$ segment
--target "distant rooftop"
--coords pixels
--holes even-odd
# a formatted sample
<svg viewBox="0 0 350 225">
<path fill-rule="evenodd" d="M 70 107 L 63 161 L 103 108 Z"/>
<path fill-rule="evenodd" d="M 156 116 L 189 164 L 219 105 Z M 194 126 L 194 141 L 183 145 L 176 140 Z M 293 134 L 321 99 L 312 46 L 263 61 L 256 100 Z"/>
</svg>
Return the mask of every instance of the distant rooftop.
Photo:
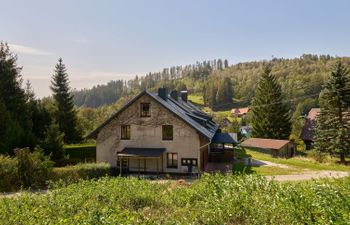
<svg viewBox="0 0 350 225">
<path fill-rule="evenodd" d="M 243 147 L 248 147 L 266 149 L 273 149 L 278 150 L 280 149 L 290 142 L 289 140 L 269 139 L 255 138 L 254 138 L 250 138 L 241 143 L 242 148 Z"/>
</svg>

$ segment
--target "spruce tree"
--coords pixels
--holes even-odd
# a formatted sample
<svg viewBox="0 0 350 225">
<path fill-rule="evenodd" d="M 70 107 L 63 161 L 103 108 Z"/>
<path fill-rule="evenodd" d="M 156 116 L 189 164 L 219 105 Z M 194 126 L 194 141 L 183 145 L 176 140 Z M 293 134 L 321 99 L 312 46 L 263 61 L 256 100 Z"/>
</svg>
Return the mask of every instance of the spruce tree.
<svg viewBox="0 0 350 225">
<path fill-rule="evenodd" d="M 226 77 L 222 79 L 220 81 L 216 95 L 216 103 L 219 107 L 230 106 L 233 102 L 232 97 L 233 99 L 233 95 L 232 84 L 231 79 L 228 77 Z"/>
<path fill-rule="evenodd" d="M 74 108 L 73 97 L 71 90 L 69 86 L 69 81 L 67 71 L 65 66 L 60 58 L 57 63 L 55 68 L 55 72 L 52 78 L 51 84 L 51 90 L 53 91 L 53 95 L 57 109 L 55 115 L 59 128 L 60 132 L 64 133 L 64 141 L 67 143 L 76 143 L 82 141 L 82 136 L 80 128 L 78 126 L 78 122 L 76 112 Z"/>
<path fill-rule="evenodd" d="M 252 111 L 252 117 L 251 121 L 253 129 L 252 133 L 254 137 L 262 138 L 283 139 L 288 139 L 291 131 L 291 124 L 289 110 L 288 106 L 284 103 L 280 86 L 276 80 L 275 76 L 271 74 L 271 70 L 269 67 L 265 67 L 264 71 L 258 83 L 252 103 L 251 109 Z"/>
<path fill-rule="evenodd" d="M 318 117 L 315 133 L 315 148 L 321 152 L 328 152 L 332 154 L 339 154 L 341 163 L 345 163 L 345 156 L 350 153 L 350 72 L 339 60 L 331 73 L 323 91 L 320 97 L 321 107 L 321 111 Z"/>
<path fill-rule="evenodd" d="M 2 102 L 2 111 L 7 112 L 5 117 L 9 117 L 4 122 L 0 124 L 0 129 L 5 136 L 0 140 L 3 141 L 1 152 L 13 153 L 13 149 L 16 147 L 33 147 L 33 143 L 31 131 L 32 124 L 31 123 L 30 113 L 28 113 L 28 107 L 26 103 L 26 97 L 24 89 L 22 87 L 21 67 L 17 66 L 17 56 L 12 53 L 6 43 L 0 42 L 0 102 Z M 7 137 L 5 134 L 11 135 Z"/>
</svg>

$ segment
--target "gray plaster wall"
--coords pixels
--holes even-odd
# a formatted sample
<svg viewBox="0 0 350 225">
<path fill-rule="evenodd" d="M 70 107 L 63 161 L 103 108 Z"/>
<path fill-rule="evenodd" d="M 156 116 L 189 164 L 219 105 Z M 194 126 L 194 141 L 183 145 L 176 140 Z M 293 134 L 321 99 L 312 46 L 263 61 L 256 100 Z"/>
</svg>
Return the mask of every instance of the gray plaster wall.
<svg viewBox="0 0 350 225">
<path fill-rule="evenodd" d="M 121 151 L 126 147 L 131 147 L 166 148 L 166 151 L 163 155 L 163 165 L 158 168 L 163 168 L 163 172 L 174 172 L 179 173 L 187 171 L 187 167 L 181 167 L 181 158 L 197 158 L 200 165 L 199 153 L 200 143 L 200 137 L 196 130 L 191 127 L 160 104 L 148 95 L 144 95 L 136 101 L 122 112 L 108 124 L 101 129 L 97 136 L 96 162 L 107 162 L 116 167 L 117 159 L 117 152 Z M 167 168 L 166 152 L 173 152 L 178 153 L 178 169 Z M 174 133 L 173 141 L 162 141 L 162 125 L 173 125 Z M 146 118 L 140 117 L 140 103 L 150 103 L 151 117 Z M 131 140 L 121 140 L 121 125 L 131 125 Z M 148 171 L 156 170 L 157 166 L 157 160 L 148 159 L 146 163 Z M 130 160 L 130 167 L 138 167 L 139 163 L 138 160 Z M 162 160 L 158 160 L 159 166 Z M 143 160 L 141 166 L 145 165 Z"/>
</svg>

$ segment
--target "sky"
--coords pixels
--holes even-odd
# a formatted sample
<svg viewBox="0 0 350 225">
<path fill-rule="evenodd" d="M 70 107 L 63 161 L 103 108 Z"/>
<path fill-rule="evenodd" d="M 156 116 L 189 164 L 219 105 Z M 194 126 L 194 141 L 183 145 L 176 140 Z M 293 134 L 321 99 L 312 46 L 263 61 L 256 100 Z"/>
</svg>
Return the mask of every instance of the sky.
<svg viewBox="0 0 350 225">
<path fill-rule="evenodd" d="M 42 97 L 50 95 L 50 80 L 59 57 L 62 57 L 68 71 L 72 88 L 90 88 L 95 85 L 106 83 L 111 80 L 132 78 L 136 75 L 159 71 L 165 67 L 188 64 L 210 59 L 225 58 L 232 64 L 247 61 L 269 59 L 273 57 L 293 58 L 298 57 L 305 53 L 350 56 L 350 0 L 279 0 L 169 0 L 94 0 L 62 0 L 58 1 L 48 0 L 0 0 L 1 13 L 0 40 L 7 42 L 11 50 L 18 55 L 18 65 L 23 66 L 22 75 L 24 80 L 30 80 L 37 96 Z"/>
</svg>

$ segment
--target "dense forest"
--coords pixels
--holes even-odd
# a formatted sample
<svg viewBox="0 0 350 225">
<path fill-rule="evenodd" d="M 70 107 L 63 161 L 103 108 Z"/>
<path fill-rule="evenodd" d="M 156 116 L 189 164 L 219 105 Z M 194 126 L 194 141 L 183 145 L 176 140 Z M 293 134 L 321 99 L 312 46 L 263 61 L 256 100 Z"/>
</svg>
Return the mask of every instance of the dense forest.
<svg viewBox="0 0 350 225">
<path fill-rule="evenodd" d="M 128 81 L 112 81 L 105 85 L 99 85 L 92 88 L 73 92 L 76 106 L 84 106 L 79 108 L 78 114 L 85 131 L 91 130 L 99 124 L 124 103 L 143 89 L 154 91 L 158 88 L 164 86 L 170 89 L 188 89 L 191 95 L 195 95 L 203 98 L 205 105 L 215 111 L 228 110 L 234 107 L 245 107 L 250 105 L 259 79 L 263 73 L 263 69 L 268 65 L 271 69 L 271 73 L 276 77 L 276 81 L 281 85 L 282 94 L 291 111 L 292 120 L 296 120 L 301 115 L 305 115 L 311 107 L 319 106 L 318 99 L 320 93 L 325 82 L 337 60 L 342 61 L 345 66 L 350 66 L 350 58 L 346 57 L 334 57 L 327 55 L 317 55 L 305 54 L 300 57 L 292 59 L 276 58 L 268 60 L 240 63 L 233 65 L 229 65 L 228 61 L 222 59 L 200 62 L 192 65 L 184 66 L 174 66 L 155 73 L 149 73 L 142 77 L 136 77 Z M 300 130 L 302 125 L 301 121 L 300 124 L 293 126 Z"/>
<path fill-rule="evenodd" d="M 85 89 L 74 92 L 74 101 L 77 106 L 96 107 L 113 103 L 122 97 L 130 95 L 144 89 L 155 90 L 159 87 L 163 86 L 173 89 L 179 89 L 186 88 L 193 94 L 204 96 L 205 103 L 210 106 L 219 108 L 229 108 L 232 106 L 242 107 L 250 104 L 258 80 L 264 66 L 270 65 L 273 73 L 282 87 L 283 93 L 286 98 L 290 99 L 294 110 L 297 104 L 307 98 L 316 99 L 320 92 L 325 81 L 338 57 L 334 57 L 327 55 L 317 55 L 305 54 L 300 57 L 292 59 L 276 58 L 270 60 L 256 61 L 236 64 L 229 67 L 228 61 L 219 59 L 211 61 L 197 62 L 196 64 L 184 66 L 176 66 L 164 69 L 160 72 L 150 73 L 142 77 L 137 76 L 133 79 L 126 81 L 119 80 L 110 82 L 106 85 L 98 85 L 90 89 Z M 228 94 L 232 95 L 233 101 L 229 98 L 218 102 L 210 103 L 210 98 L 216 98 L 221 85 L 225 85 L 224 90 L 229 89 Z M 341 59 L 345 65 L 350 65 L 350 58 L 344 57 Z M 231 78 L 224 81 L 225 78 Z M 230 85 L 226 84 L 231 81 Z"/>
<path fill-rule="evenodd" d="M 95 86 L 91 89 L 76 90 L 73 92 L 74 96 L 74 101 L 76 106 L 93 107 L 97 107 L 110 104 L 115 102 L 122 97 L 126 96 L 144 89 L 153 90 L 159 87 L 164 86 L 173 89 L 181 89 L 186 88 L 182 79 L 188 77 L 196 82 L 203 81 L 214 71 L 221 71 L 229 67 L 228 60 L 217 59 L 219 60 L 204 61 L 184 66 L 174 66 L 169 68 L 165 68 L 160 72 L 151 72 L 139 78 L 136 74 L 135 78 L 127 81 L 120 80 L 112 81 L 105 85 L 99 85 Z"/>
</svg>

